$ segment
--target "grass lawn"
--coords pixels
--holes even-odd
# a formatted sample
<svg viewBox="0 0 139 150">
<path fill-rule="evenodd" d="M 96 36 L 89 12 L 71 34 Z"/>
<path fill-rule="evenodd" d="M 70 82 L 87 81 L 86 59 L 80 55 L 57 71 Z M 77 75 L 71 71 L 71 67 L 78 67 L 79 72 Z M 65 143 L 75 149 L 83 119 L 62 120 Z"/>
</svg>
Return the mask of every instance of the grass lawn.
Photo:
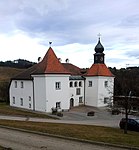
<svg viewBox="0 0 139 150">
<path fill-rule="evenodd" d="M 76 138 L 89 140 L 94 141 L 103 142 L 115 144 L 130 146 L 135 147 L 139 147 L 139 133 L 137 132 L 128 131 L 128 134 L 124 134 L 123 131 L 123 130 L 116 128 L 105 127 L 86 125 L 61 124 L 53 123 L 42 123 L 38 122 L 22 121 L 16 121 L 4 120 L 0 120 L 0 125 L 9 126 L 19 128 L 46 133 L 52 134 L 65 136 L 72 137 Z"/>
<path fill-rule="evenodd" d="M 128 134 L 124 134 L 122 130 L 118 128 L 102 127 L 98 126 L 84 125 L 63 124 L 38 122 L 22 121 L 6 120 L 0 120 L 0 125 L 9 126 L 17 128 L 25 129 L 35 131 L 52 134 L 65 136 L 94 141 L 100 142 L 104 142 L 113 144 L 126 145 L 126 146 L 139 147 L 139 132 L 136 132 L 128 131 Z M 0 114 L 3 115 L 7 115 L 29 117 L 34 117 L 49 118 L 53 118 L 43 114 L 34 112 L 13 108 L 5 104 L 1 103 L 0 104 Z"/>
<path fill-rule="evenodd" d="M 15 116 L 28 117 L 26 116 L 31 117 L 45 118 L 50 119 L 58 119 L 56 117 L 52 117 L 47 115 L 48 114 L 44 114 L 40 113 L 27 110 L 22 110 L 17 108 L 11 107 L 8 105 L 4 103 L 0 103 L 0 115 L 4 115 Z"/>
</svg>

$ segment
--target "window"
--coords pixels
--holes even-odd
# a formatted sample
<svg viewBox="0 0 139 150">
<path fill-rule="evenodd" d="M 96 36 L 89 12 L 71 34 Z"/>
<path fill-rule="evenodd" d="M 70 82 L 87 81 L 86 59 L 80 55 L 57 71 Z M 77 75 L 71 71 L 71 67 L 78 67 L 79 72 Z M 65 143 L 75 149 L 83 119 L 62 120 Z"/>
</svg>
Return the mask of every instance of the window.
<svg viewBox="0 0 139 150">
<path fill-rule="evenodd" d="M 70 82 L 70 87 L 73 87 L 73 82 Z"/>
<path fill-rule="evenodd" d="M 92 87 L 92 81 L 89 81 L 89 87 Z"/>
<path fill-rule="evenodd" d="M 20 98 L 20 105 L 23 106 L 23 98 Z"/>
<path fill-rule="evenodd" d="M 56 107 L 57 109 L 61 109 L 61 102 L 56 102 Z"/>
<path fill-rule="evenodd" d="M 29 96 L 29 101 L 31 101 L 31 96 Z"/>
<path fill-rule="evenodd" d="M 13 104 L 15 104 L 15 97 L 13 97 Z"/>
<path fill-rule="evenodd" d="M 77 88 L 76 91 L 76 95 L 80 95 L 81 93 L 80 88 Z"/>
<path fill-rule="evenodd" d="M 108 87 L 108 81 L 105 81 L 104 84 L 105 87 Z"/>
<path fill-rule="evenodd" d="M 24 86 L 23 81 L 21 81 L 21 88 L 25 87 Z"/>
<path fill-rule="evenodd" d="M 104 99 L 104 104 L 108 104 L 109 103 L 109 99 L 110 98 L 106 97 Z"/>
<path fill-rule="evenodd" d="M 74 87 L 77 87 L 77 82 L 78 81 L 74 82 Z"/>
<path fill-rule="evenodd" d="M 83 97 L 79 97 L 79 103 L 83 103 Z"/>
<path fill-rule="evenodd" d="M 79 85 L 79 87 L 82 87 L 82 82 L 80 80 Z"/>
<path fill-rule="evenodd" d="M 55 85 L 56 90 L 60 90 L 61 88 L 61 82 L 56 82 Z"/>
<path fill-rule="evenodd" d="M 29 103 L 29 108 L 31 108 L 31 103 Z"/>
<path fill-rule="evenodd" d="M 15 81 L 15 88 L 17 88 L 17 81 Z"/>
</svg>

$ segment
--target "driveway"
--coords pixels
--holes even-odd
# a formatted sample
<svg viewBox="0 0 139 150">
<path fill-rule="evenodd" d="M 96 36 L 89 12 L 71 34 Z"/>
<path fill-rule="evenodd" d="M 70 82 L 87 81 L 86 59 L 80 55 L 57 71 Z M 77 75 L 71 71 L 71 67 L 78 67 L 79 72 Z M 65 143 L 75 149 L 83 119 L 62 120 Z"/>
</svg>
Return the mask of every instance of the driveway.
<svg viewBox="0 0 139 150">
<path fill-rule="evenodd" d="M 124 115 L 122 114 L 117 115 L 113 115 L 104 108 L 97 108 L 91 107 L 84 106 L 80 107 L 76 107 L 68 111 L 63 112 L 63 117 L 58 117 L 61 119 L 59 120 L 48 119 L 42 118 L 31 118 L 11 116 L 6 116 L 0 115 L 0 119 L 17 120 L 27 121 L 42 122 L 60 123 L 75 124 L 93 125 L 105 126 L 112 127 L 119 127 L 119 123 L 120 119 L 124 117 Z M 87 116 L 87 112 L 89 112 L 90 111 L 95 111 L 95 115 L 93 116 Z"/>
<path fill-rule="evenodd" d="M 112 115 L 110 111 L 107 110 L 109 109 L 103 108 L 98 108 L 86 106 L 82 106 L 80 107 L 75 107 L 70 110 L 67 112 L 63 112 L 63 117 L 61 117 L 61 120 L 67 120 L 73 122 L 77 122 L 81 124 L 96 125 L 104 126 L 115 127 L 119 127 L 119 123 L 120 119 L 124 117 L 126 115 L 122 114 L 116 115 Z M 87 113 L 91 111 L 94 111 L 95 113 L 95 115 L 93 116 L 87 116 Z"/>
</svg>

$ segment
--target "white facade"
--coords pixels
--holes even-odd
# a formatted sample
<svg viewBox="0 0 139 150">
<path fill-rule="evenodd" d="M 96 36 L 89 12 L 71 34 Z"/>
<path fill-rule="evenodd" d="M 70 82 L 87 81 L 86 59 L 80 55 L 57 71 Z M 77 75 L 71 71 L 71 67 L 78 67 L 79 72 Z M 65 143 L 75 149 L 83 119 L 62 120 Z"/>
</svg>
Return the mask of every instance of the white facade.
<svg viewBox="0 0 139 150">
<path fill-rule="evenodd" d="M 68 83 L 69 79 L 69 75 L 47 75 L 46 78 L 46 106 L 47 112 L 51 112 L 51 108 L 54 108 L 59 107 L 59 109 L 64 109 L 62 110 L 69 109 L 69 105 L 70 105 L 68 101 L 69 95 L 69 85 Z"/>
<path fill-rule="evenodd" d="M 93 106 L 98 107 L 102 107 L 107 105 L 111 97 L 112 99 L 113 91 L 114 77 L 104 77 L 102 76 L 88 77 L 87 76 L 85 80 L 69 80 L 69 75 L 55 75 L 49 74 L 51 75 L 33 75 L 33 80 L 12 80 L 10 88 L 10 106 L 19 107 L 32 110 L 44 112 L 51 112 L 53 107 L 54 108 L 59 107 L 59 109 L 66 110 L 70 109 L 72 107 L 82 105 Z"/>
<path fill-rule="evenodd" d="M 98 83 L 98 96 L 97 107 L 101 107 L 106 106 L 113 101 L 113 94 L 114 90 L 113 92 L 114 88 L 113 90 L 114 84 L 114 77 L 98 77 L 99 82 Z"/>
<path fill-rule="evenodd" d="M 114 81 L 114 77 L 97 76 L 93 76 L 95 77 L 86 77 L 86 82 L 85 86 L 86 84 L 85 92 L 86 90 L 85 95 L 85 105 L 99 107 L 103 107 L 108 105 L 109 101 L 112 101 L 113 91 Z"/>
<path fill-rule="evenodd" d="M 92 106 L 97 106 L 98 94 L 98 77 L 87 77 L 85 83 L 85 105 Z"/>
<path fill-rule="evenodd" d="M 69 83 L 69 95 L 70 107 L 79 106 L 80 105 L 84 105 L 85 100 L 84 97 L 84 91 L 85 93 L 84 88 L 84 80 L 70 80 Z"/>
<path fill-rule="evenodd" d="M 27 109 L 33 110 L 34 104 L 33 89 L 33 84 L 32 80 L 13 80 L 11 81 L 10 90 L 10 106 L 19 107 Z"/>
</svg>

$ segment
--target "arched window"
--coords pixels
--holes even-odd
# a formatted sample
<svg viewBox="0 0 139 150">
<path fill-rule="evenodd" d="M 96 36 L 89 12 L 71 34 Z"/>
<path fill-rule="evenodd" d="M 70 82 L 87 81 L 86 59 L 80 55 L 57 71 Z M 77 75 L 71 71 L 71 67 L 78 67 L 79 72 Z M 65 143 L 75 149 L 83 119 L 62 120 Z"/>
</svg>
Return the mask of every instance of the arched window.
<svg viewBox="0 0 139 150">
<path fill-rule="evenodd" d="M 82 87 L 82 82 L 80 80 L 79 85 L 79 87 Z"/>
<path fill-rule="evenodd" d="M 69 86 L 72 87 L 73 87 L 73 82 L 70 82 Z"/>
<path fill-rule="evenodd" d="M 78 81 L 74 82 L 74 87 L 77 87 L 77 82 Z"/>
</svg>

